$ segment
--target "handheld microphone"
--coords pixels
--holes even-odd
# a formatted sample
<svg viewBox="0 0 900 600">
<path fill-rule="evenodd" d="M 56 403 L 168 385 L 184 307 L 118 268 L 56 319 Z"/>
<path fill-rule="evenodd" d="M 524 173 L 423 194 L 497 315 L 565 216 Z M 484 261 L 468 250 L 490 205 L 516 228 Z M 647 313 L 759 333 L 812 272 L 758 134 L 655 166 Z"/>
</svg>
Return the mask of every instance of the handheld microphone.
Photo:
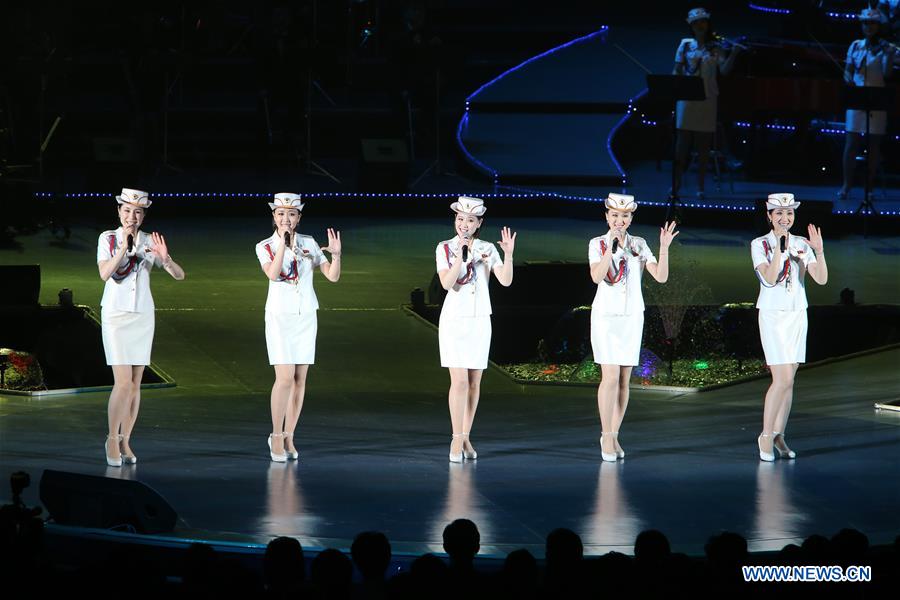
<svg viewBox="0 0 900 600">
<path fill-rule="evenodd" d="M 615 254 L 618 248 L 619 241 L 618 238 L 614 238 L 613 242 L 612 243 L 612 254 Z"/>
<path fill-rule="evenodd" d="M 463 262 L 467 262 L 468 252 L 468 246 L 464 245 L 462 249 L 462 258 Z M 468 234 L 466 235 L 465 235 L 463 239 L 467 241 L 470 239 Z"/>
<path fill-rule="evenodd" d="M 130 254 L 133 251 L 134 239 L 132 234 L 127 235 L 127 250 Z"/>
<path fill-rule="evenodd" d="M 290 248 L 290 233 L 285 231 L 284 236 L 284 243 L 286 248 Z"/>
<path fill-rule="evenodd" d="M 780 249 L 783 254 L 786 250 L 786 236 L 782 235 L 780 239 Z"/>
</svg>

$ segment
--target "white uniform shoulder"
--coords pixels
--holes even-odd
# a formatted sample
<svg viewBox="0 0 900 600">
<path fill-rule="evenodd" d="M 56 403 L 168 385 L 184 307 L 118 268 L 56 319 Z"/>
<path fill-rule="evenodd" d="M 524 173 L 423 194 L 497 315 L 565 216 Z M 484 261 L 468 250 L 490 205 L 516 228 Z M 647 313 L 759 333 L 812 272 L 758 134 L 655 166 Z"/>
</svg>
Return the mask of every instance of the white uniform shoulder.
<svg viewBox="0 0 900 600">
<path fill-rule="evenodd" d="M 645 238 L 638 236 L 631 236 L 633 243 L 641 245 L 647 245 Z"/>
<path fill-rule="evenodd" d="M 267 238 L 260 241 L 256 244 L 257 249 L 258 248 L 263 247 L 267 244 L 272 243 L 275 239 L 275 235 L 273 234 Z"/>
</svg>

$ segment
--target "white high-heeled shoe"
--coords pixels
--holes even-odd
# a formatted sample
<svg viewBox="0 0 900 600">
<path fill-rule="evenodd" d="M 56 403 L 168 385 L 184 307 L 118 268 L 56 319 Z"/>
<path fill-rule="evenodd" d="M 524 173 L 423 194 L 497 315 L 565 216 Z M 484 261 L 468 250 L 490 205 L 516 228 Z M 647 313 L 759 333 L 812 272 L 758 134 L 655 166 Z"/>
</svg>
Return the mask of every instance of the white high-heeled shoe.
<svg viewBox="0 0 900 600">
<path fill-rule="evenodd" d="M 616 439 L 616 444 L 617 448 L 616 452 L 617 458 L 622 459 L 625 457 L 625 453 L 623 448 L 622 450 L 621 447 L 618 443 L 618 436 L 619 432 L 617 431 L 612 433 L 612 434 Z"/>
<path fill-rule="evenodd" d="M 763 433 L 761 433 L 757 440 L 758 444 L 759 454 L 760 460 L 767 462 L 772 462 L 775 460 L 775 456 L 773 452 L 766 452 L 759 448 L 760 444 L 760 440 L 763 438 L 769 438 L 773 436 Z"/>
<path fill-rule="evenodd" d="M 610 453 L 604 452 L 602 448 L 603 439 L 603 435 L 614 435 L 614 432 L 601 432 L 600 444 L 601 448 L 601 456 L 603 461 L 608 462 L 616 462 L 618 457 L 617 452 Z"/>
<path fill-rule="evenodd" d="M 464 458 L 469 460 L 473 460 L 477 459 L 477 453 L 473 448 L 471 452 L 465 451 L 465 442 L 463 448 L 463 454 Z M 469 432 L 465 432 L 462 435 L 467 441 L 469 437 Z"/>
<path fill-rule="evenodd" d="M 285 452 L 288 458 L 292 460 L 299 460 L 299 452 L 295 450 L 296 451 L 289 451 L 285 446 Z M 293 438 L 293 432 L 289 433 L 287 432 L 283 432 L 283 436 L 286 438 Z"/>
<path fill-rule="evenodd" d="M 137 464 L 137 458 L 135 454 L 127 455 L 122 452 L 121 456 L 123 463 L 128 464 Z M 119 435 L 120 449 L 121 452 L 121 442 L 129 440 L 131 436 L 125 436 Z"/>
<path fill-rule="evenodd" d="M 269 447 L 271 460 L 275 462 L 287 462 L 287 453 L 275 454 L 272 450 L 272 437 L 283 437 L 283 434 L 270 434 L 268 437 L 268 445 Z"/>
<path fill-rule="evenodd" d="M 774 440 L 773 446 L 778 453 L 780 458 L 785 458 L 792 459 L 796 458 L 796 453 L 788 447 L 784 438 L 784 434 L 780 432 L 773 432 Z M 781 436 L 781 440 L 784 446 L 784 450 L 783 450 L 777 446 L 777 441 L 779 436 Z"/>
<path fill-rule="evenodd" d="M 122 459 L 121 452 L 119 457 L 114 458 L 109 456 L 106 452 L 106 447 L 110 438 L 115 437 L 117 442 L 118 447 L 118 442 L 121 437 L 120 435 L 113 436 L 107 435 L 107 441 L 104 446 L 104 450 L 105 452 L 107 465 L 113 467 L 122 467 Z"/>
<path fill-rule="evenodd" d="M 449 461 L 455 463 L 463 463 L 463 452 L 461 451 L 457 453 L 449 452 Z M 461 434 L 452 434 L 452 439 L 455 439 L 464 435 L 465 434 L 459 433 Z"/>
</svg>

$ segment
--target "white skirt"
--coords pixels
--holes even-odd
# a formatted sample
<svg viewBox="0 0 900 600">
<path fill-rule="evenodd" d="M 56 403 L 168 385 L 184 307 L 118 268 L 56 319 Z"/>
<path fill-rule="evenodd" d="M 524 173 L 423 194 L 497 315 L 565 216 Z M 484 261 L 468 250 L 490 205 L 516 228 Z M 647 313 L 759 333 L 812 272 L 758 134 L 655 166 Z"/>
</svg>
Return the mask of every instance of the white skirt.
<svg viewBox="0 0 900 600">
<path fill-rule="evenodd" d="M 488 360 L 492 331 L 490 315 L 475 317 L 445 316 L 442 311 L 439 321 L 439 343 L 441 366 L 447 368 L 486 369 L 488 365 Z"/>
<path fill-rule="evenodd" d="M 691 101 L 678 101 L 676 105 L 676 128 L 691 131 L 710 133 L 715 133 L 717 120 L 717 97 L 705 98 L 705 100 Z"/>
<path fill-rule="evenodd" d="M 862 110 L 848 109 L 846 112 L 846 122 L 845 127 L 847 132 L 865 133 L 866 129 L 866 111 Z M 887 115 L 886 111 L 870 111 L 869 122 L 869 130 L 872 135 L 883 135 L 886 133 Z"/>
<path fill-rule="evenodd" d="M 591 342 L 595 363 L 602 364 L 625 366 L 638 366 L 643 331 L 644 315 L 643 311 L 629 315 L 604 315 L 594 308 L 591 314 Z"/>
<path fill-rule="evenodd" d="M 265 329 L 267 348 L 270 365 L 278 365 L 285 364 L 294 365 L 305 364 L 310 365 L 315 363 L 315 347 L 317 331 L 317 314 L 314 309 L 300 313 L 287 313 L 265 312 Z"/>
<path fill-rule="evenodd" d="M 101 326 L 102 338 L 107 365 L 119 365 L 148 366 L 151 361 L 151 351 L 155 328 L 155 311 L 143 312 L 130 312 L 113 309 L 101 308 Z"/>
<path fill-rule="evenodd" d="M 806 342 L 808 323 L 806 310 L 782 310 L 760 309 L 758 320 L 761 340 L 767 365 L 805 363 Z"/>
</svg>

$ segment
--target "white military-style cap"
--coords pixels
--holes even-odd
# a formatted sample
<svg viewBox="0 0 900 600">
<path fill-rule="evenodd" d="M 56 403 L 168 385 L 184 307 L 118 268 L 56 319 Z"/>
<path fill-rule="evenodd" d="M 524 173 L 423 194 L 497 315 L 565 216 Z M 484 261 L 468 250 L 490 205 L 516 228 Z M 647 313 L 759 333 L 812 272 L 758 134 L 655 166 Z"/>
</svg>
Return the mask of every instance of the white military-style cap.
<svg viewBox="0 0 900 600">
<path fill-rule="evenodd" d="M 459 196 L 457 200 L 450 205 L 451 210 L 458 213 L 469 214 L 479 217 L 483 216 L 486 211 L 486 208 L 482 199 L 466 196 Z"/>
<path fill-rule="evenodd" d="M 116 200 L 119 205 L 126 203 L 142 208 L 148 208 L 152 203 L 149 199 L 149 194 L 145 191 L 127 188 L 123 188 L 121 194 L 116 196 Z"/>
<path fill-rule="evenodd" d="M 769 194 L 767 199 L 766 206 L 768 210 L 781 209 L 793 209 L 798 207 L 802 203 L 795 201 L 795 196 L 791 193 L 777 193 L 773 194 Z"/>
<path fill-rule="evenodd" d="M 867 21 L 872 21 L 882 23 L 885 21 L 885 16 L 880 10 L 873 8 L 864 8 L 858 15 L 858 19 L 860 22 Z"/>
<path fill-rule="evenodd" d="M 704 8 L 694 8 L 688 11 L 687 19 L 688 25 L 698 20 L 705 19 L 710 19 L 711 17 L 710 13 Z"/>
<path fill-rule="evenodd" d="M 273 211 L 279 208 L 290 208 L 302 211 L 304 206 L 301 195 L 292 193 L 278 193 L 274 195 L 274 202 L 269 202 L 268 204 Z"/>
<path fill-rule="evenodd" d="M 606 208 L 611 209 L 625 211 L 634 211 L 638 207 L 633 195 L 620 194 L 616 193 L 610 193 L 605 201 Z"/>
</svg>

